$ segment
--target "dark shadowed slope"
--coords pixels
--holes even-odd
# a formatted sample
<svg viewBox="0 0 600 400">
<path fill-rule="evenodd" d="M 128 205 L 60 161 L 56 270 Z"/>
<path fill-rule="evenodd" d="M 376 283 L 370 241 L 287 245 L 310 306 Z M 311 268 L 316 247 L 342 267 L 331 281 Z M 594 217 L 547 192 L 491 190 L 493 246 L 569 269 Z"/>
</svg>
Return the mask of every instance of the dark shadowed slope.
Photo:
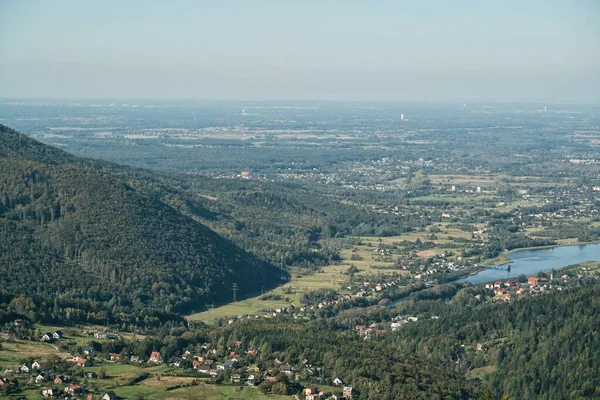
<svg viewBox="0 0 600 400">
<path fill-rule="evenodd" d="M 15 296 L 31 297 L 40 309 L 48 313 L 62 313 L 71 308 L 70 314 L 95 314 L 93 319 L 112 318 L 120 313 L 128 314 L 147 309 L 163 312 L 183 311 L 204 306 L 204 302 L 225 301 L 231 298 L 231 284 L 238 283 L 241 295 L 257 291 L 264 285 L 276 285 L 285 276 L 278 268 L 263 262 L 207 228 L 157 199 L 135 189 L 135 179 L 140 179 L 141 174 L 128 173 L 126 168 L 113 173 L 115 167 L 105 168 L 108 164 L 80 159 L 62 151 L 40 143 L 0 124 L 0 277 L 0 288 L 7 304 Z"/>
</svg>

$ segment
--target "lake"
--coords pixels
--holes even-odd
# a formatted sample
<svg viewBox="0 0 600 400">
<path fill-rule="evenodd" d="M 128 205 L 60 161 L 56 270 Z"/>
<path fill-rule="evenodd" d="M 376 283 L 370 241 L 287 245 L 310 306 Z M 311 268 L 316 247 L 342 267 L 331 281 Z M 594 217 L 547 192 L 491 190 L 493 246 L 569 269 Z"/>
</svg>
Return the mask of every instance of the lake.
<svg viewBox="0 0 600 400">
<path fill-rule="evenodd" d="M 479 284 L 499 280 L 504 280 L 517 277 L 522 274 L 529 276 L 536 275 L 539 271 L 546 272 L 575 264 L 588 261 L 600 261 L 600 244 L 589 244 L 585 245 L 573 245 L 531 250 L 520 250 L 507 255 L 510 260 L 511 271 L 501 270 L 489 269 L 478 272 L 478 273 L 456 281 L 457 283 L 468 282 L 472 284 Z"/>
</svg>

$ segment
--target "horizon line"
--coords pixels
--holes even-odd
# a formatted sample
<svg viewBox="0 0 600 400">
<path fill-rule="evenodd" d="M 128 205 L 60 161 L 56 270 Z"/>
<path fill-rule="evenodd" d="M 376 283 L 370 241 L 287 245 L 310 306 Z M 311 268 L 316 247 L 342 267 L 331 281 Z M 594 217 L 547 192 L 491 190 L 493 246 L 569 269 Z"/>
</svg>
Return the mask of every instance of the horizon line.
<svg viewBox="0 0 600 400">
<path fill-rule="evenodd" d="M 327 103 L 379 103 L 386 104 L 401 103 L 424 104 L 447 103 L 451 104 L 455 103 L 472 104 L 523 104 L 590 105 L 600 105 L 600 98 L 597 100 L 560 100 L 516 99 L 512 100 L 506 99 L 439 99 L 417 100 L 403 100 L 399 99 L 393 100 L 379 100 L 367 99 L 363 100 L 351 99 L 326 99 L 304 98 L 241 98 L 237 99 L 227 98 L 205 98 L 183 97 L 126 97 L 118 96 L 114 97 L 96 96 L 91 97 L 69 96 L 62 97 L 56 96 L 0 96 L 0 101 L 38 101 L 42 100 L 55 101 L 153 101 L 224 102 L 307 102 L 316 103 L 320 102 Z"/>
</svg>

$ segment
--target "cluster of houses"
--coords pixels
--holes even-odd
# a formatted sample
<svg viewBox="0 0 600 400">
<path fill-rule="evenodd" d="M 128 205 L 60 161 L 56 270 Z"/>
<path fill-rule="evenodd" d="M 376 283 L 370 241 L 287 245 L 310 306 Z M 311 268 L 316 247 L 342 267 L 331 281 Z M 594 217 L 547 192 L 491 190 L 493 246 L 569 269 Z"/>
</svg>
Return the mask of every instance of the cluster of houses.
<svg viewBox="0 0 600 400">
<path fill-rule="evenodd" d="M 92 336 L 96 339 L 110 340 L 119 338 L 118 336 L 112 333 L 108 329 L 105 328 L 98 330 L 87 331 L 85 332 L 88 336 Z M 52 332 L 48 332 L 44 333 L 41 337 L 41 341 L 49 343 L 53 343 L 54 341 L 62 339 L 64 335 L 62 331 L 58 330 Z"/>
<path fill-rule="evenodd" d="M 199 345 L 197 355 L 187 350 L 170 364 L 176 367 L 182 367 L 184 360 L 191 361 L 192 369 L 196 370 L 199 374 L 209 377 L 217 377 L 221 371 L 232 370 L 238 370 L 245 364 L 243 355 L 254 356 L 258 355 L 258 348 L 251 346 L 245 350 L 241 350 L 242 345 L 242 341 L 236 341 L 234 348 L 230 348 L 227 357 L 218 362 L 214 358 L 218 351 L 214 348 L 210 348 L 208 344 Z M 272 379 L 276 379 L 274 375 L 281 373 L 288 375 L 292 375 L 297 372 L 292 366 L 275 359 L 274 361 L 275 367 L 269 371 L 263 371 L 255 364 L 246 365 L 244 376 L 240 374 L 231 374 L 231 383 L 240 384 L 253 385 L 259 381 Z M 153 352 L 149 361 L 158 363 L 163 362 L 159 352 Z M 310 376 L 312 371 L 310 365 L 306 359 L 302 363 Z"/>
<path fill-rule="evenodd" d="M 526 282 L 522 282 L 516 279 L 509 279 L 505 281 L 497 281 L 492 283 L 488 283 L 485 285 L 486 289 L 492 290 L 494 293 L 493 301 L 500 301 L 507 302 L 519 296 L 526 294 L 538 294 L 545 291 L 554 290 L 564 290 L 560 283 L 567 283 L 570 279 L 569 275 L 563 274 L 557 281 L 552 275 L 550 279 L 543 277 L 528 277 Z"/>
<path fill-rule="evenodd" d="M 302 394 L 305 400 L 349 400 L 355 398 L 355 390 L 350 386 L 344 386 L 341 392 L 341 395 L 332 394 L 328 397 L 324 397 L 324 392 L 319 390 L 317 386 L 308 386 L 303 388 Z M 338 386 L 342 384 L 341 380 L 337 377 L 334 381 L 334 384 Z M 300 400 L 300 395 L 295 395 L 293 399 Z"/>
<path fill-rule="evenodd" d="M 219 357 L 217 349 L 207 343 L 197 346 L 193 351 L 187 350 L 177 357 L 169 360 L 169 365 L 182 368 L 184 363 L 191 364 L 191 368 L 207 378 L 216 377 L 223 372 L 230 371 L 227 375 L 231 384 L 253 386 L 263 381 L 277 382 L 277 375 L 283 374 L 296 381 L 300 380 L 302 375 L 313 376 L 320 369 L 313 367 L 307 359 L 302 360 L 296 367 L 276 358 L 272 363 L 270 367 L 263 370 L 256 363 L 252 363 L 253 358 L 258 355 L 259 351 L 255 346 L 244 347 L 239 339 L 229 348 L 225 357 Z M 345 385 L 342 396 L 326 397 L 328 399 L 353 399 L 353 388 Z M 326 399 L 321 392 L 313 388 L 309 394 L 305 389 L 305 397 L 311 399 Z M 149 357 L 148 362 L 159 364 L 165 362 L 158 351 L 153 351 Z M 111 361 L 118 361 L 122 359 L 123 355 L 111 352 L 110 357 Z M 333 385 L 344 386 L 343 381 L 337 377 L 331 381 Z"/>
<path fill-rule="evenodd" d="M 44 333 L 41 337 L 41 341 L 49 343 L 53 343 L 56 340 L 62 339 L 63 337 L 63 332 L 59 330 L 57 330 L 53 332 L 48 332 Z"/>
<path fill-rule="evenodd" d="M 51 387 L 47 387 L 42 390 L 42 396 L 45 398 L 53 398 L 76 399 L 80 399 L 84 398 L 87 400 L 121 400 L 122 398 L 118 396 L 112 391 L 106 392 L 104 394 L 96 396 L 90 393 L 86 393 L 86 390 L 80 386 L 76 385 L 66 386 L 63 390 Z"/>
<path fill-rule="evenodd" d="M 378 329 L 377 324 L 374 323 L 369 326 L 361 325 L 360 324 L 355 326 L 355 330 L 360 334 L 364 341 L 365 340 L 371 340 L 373 336 L 381 336 L 386 334 L 388 330 L 382 329 Z"/>
<path fill-rule="evenodd" d="M 388 277 L 388 281 L 384 281 L 384 277 L 378 277 L 377 282 L 365 281 L 354 286 L 350 285 L 345 288 L 351 293 L 340 294 L 337 299 L 319 302 L 315 305 L 307 306 L 298 308 L 300 312 L 308 311 L 312 311 L 326 307 L 336 305 L 342 302 L 348 301 L 360 298 L 369 298 L 376 294 L 384 291 L 398 285 L 400 280 L 392 277 Z"/>
<path fill-rule="evenodd" d="M 86 390 L 79 385 L 75 384 L 73 378 L 67 375 L 53 373 L 45 371 L 39 361 L 35 360 L 29 364 L 25 363 L 18 366 L 7 366 L 3 372 L 6 375 L 11 375 L 14 379 L 25 376 L 30 378 L 25 382 L 29 385 L 44 386 L 41 390 L 41 395 L 45 398 L 81 398 L 81 396 L 86 395 Z M 120 400 L 113 392 L 107 392 L 102 395 L 95 396 L 91 394 L 87 394 L 86 400 Z M 4 377 L 0 377 L 0 388 L 10 382 L 9 378 Z M 96 372 L 87 372 L 85 376 L 90 379 L 98 378 Z M 49 385 L 57 385 L 55 386 L 47 386 Z"/>
<path fill-rule="evenodd" d="M 163 359 L 159 351 L 153 351 L 147 361 L 148 363 L 161 364 L 163 363 Z M 135 364 L 139 364 L 145 362 L 145 360 L 136 355 L 132 355 L 128 357 L 128 362 Z M 119 353 L 109 353 L 109 361 L 119 361 L 123 360 L 124 356 Z"/>
<path fill-rule="evenodd" d="M 409 323 L 418 321 L 419 319 L 418 317 L 412 316 L 407 316 L 405 317 L 400 315 L 395 317 L 391 318 L 391 322 L 390 326 L 392 331 L 396 331 L 397 330 L 403 326 Z M 434 315 L 429 318 L 433 319 L 439 319 L 439 317 Z"/>
<path fill-rule="evenodd" d="M 345 293 L 337 296 L 337 298 L 330 300 L 324 300 L 315 304 L 298 307 L 291 305 L 289 307 L 273 309 L 258 315 L 253 314 L 228 318 L 228 324 L 248 319 L 265 318 L 271 318 L 283 315 L 301 315 L 339 304 L 346 301 L 354 300 L 360 298 L 370 299 L 376 294 L 382 292 L 400 284 L 400 279 L 389 274 L 388 276 L 378 277 L 376 282 L 365 281 L 354 286 L 350 285 L 346 287 L 349 293 Z"/>
</svg>

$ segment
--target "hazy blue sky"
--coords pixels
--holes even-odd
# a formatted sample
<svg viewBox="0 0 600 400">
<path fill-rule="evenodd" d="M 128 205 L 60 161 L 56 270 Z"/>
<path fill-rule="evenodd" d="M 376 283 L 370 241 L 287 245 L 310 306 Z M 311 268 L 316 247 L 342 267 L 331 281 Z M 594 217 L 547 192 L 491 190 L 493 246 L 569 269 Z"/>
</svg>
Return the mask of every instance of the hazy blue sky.
<svg viewBox="0 0 600 400">
<path fill-rule="evenodd" d="M 349 0 L 197 1 L 34 1 L 0 0 L 0 97 L 127 97 L 150 98 L 250 99 L 436 100 L 523 100 L 600 102 L 600 0 L 527 0 L 353 1 Z"/>
</svg>

